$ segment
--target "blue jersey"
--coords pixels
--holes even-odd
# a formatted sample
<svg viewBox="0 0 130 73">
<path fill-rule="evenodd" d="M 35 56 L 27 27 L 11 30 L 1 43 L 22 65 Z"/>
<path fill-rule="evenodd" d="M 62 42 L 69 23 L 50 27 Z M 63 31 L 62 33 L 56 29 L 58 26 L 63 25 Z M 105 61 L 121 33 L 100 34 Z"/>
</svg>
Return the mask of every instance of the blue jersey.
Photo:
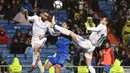
<svg viewBox="0 0 130 73">
<path fill-rule="evenodd" d="M 68 36 L 60 35 L 62 36 L 58 37 L 58 39 L 56 43 L 57 48 L 57 52 L 55 57 L 50 58 L 49 60 L 53 65 L 58 64 L 62 66 L 66 63 L 67 59 L 68 59 L 69 51 L 70 40 Z"/>
<path fill-rule="evenodd" d="M 69 50 L 70 40 L 68 36 L 67 36 L 61 35 L 63 36 L 58 37 L 58 39 L 56 43 L 57 49 L 57 53 L 64 53 L 68 54 Z"/>
</svg>

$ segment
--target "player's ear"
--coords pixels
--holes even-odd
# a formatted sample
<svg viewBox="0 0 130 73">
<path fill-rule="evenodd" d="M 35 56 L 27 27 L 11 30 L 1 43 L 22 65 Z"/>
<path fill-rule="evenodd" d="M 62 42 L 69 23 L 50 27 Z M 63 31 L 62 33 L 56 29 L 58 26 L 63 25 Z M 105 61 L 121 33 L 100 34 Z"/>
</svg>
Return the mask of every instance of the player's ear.
<svg viewBox="0 0 130 73">
<path fill-rule="evenodd" d="M 67 26 L 67 29 L 71 28 Z"/>
<path fill-rule="evenodd" d="M 44 16 L 43 15 L 43 13 L 40 13 L 40 17 Z"/>
</svg>

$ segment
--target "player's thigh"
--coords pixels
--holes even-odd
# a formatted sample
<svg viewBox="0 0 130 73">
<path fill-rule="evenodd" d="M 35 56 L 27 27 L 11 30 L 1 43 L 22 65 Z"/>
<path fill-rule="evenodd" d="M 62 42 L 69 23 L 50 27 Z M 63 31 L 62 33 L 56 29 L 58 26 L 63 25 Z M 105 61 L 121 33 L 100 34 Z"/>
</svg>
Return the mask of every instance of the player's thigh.
<svg viewBox="0 0 130 73">
<path fill-rule="evenodd" d="M 33 50 L 34 48 L 34 51 L 39 51 L 40 47 L 44 46 L 45 42 L 46 42 L 47 38 L 42 38 L 44 39 L 32 41 L 31 45 L 32 43 L 32 46 Z"/>
<path fill-rule="evenodd" d="M 90 52 L 92 53 L 85 52 L 84 56 L 85 56 L 87 66 L 91 66 L 92 60 L 92 54 L 94 53 Z"/>
<path fill-rule="evenodd" d="M 57 57 L 53 57 L 49 58 L 49 61 L 53 64 L 51 65 L 55 65 L 58 61 L 58 57 L 56 56 Z"/>
<path fill-rule="evenodd" d="M 64 64 L 67 62 L 68 56 L 68 54 L 60 54 L 59 53 L 60 57 L 57 63 L 57 64 L 61 66 L 61 67 L 65 65 Z"/>
<path fill-rule="evenodd" d="M 75 42 L 81 47 L 85 49 L 89 49 L 91 45 L 91 42 L 89 40 L 85 39 L 80 36 L 78 36 L 76 41 Z"/>
<path fill-rule="evenodd" d="M 32 41 L 31 46 L 32 44 L 33 51 L 38 51 L 40 49 L 40 45 L 39 41 Z"/>
</svg>

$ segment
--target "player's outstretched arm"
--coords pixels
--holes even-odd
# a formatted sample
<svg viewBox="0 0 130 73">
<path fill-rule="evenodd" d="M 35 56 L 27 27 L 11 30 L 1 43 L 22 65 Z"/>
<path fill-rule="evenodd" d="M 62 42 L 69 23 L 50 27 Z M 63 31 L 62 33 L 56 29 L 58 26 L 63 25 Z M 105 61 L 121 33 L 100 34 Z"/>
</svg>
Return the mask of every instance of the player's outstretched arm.
<svg viewBox="0 0 130 73">
<path fill-rule="evenodd" d="M 73 40 L 76 40 L 76 34 L 73 32 L 69 30 L 64 28 L 57 25 L 56 26 L 56 21 L 55 16 L 53 16 L 52 21 L 52 27 L 54 28 L 63 34 L 69 36 L 71 36 Z"/>
<path fill-rule="evenodd" d="M 32 16 L 28 16 L 28 11 L 27 11 L 23 14 L 26 16 L 24 17 L 28 19 L 27 20 L 34 22 L 38 17 L 37 15 Z"/>
<path fill-rule="evenodd" d="M 98 26 L 96 28 L 92 27 L 88 27 L 87 30 L 94 32 L 97 32 L 101 30 L 102 28 Z"/>
</svg>

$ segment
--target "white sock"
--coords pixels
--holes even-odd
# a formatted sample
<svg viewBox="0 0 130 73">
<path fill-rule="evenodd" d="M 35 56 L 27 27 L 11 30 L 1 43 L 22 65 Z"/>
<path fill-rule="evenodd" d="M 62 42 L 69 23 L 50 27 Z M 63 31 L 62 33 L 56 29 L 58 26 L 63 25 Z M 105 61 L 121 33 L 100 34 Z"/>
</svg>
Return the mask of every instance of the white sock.
<svg viewBox="0 0 130 73">
<path fill-rule="evenodd" d="M 39 52 L 33 52 L 33 63 L 31 64 L 35 65 L 39 54 L 37 53 Z"/>
<path fill-rule="evenodd" d="M 42 68 L 42 63 L 40 59 L 37 63 L 38 66 L 41 72 L 42 73 L 43 73 L 44 70 Z"/>
<path fill-rule="evenodd" d="M 88 67 L 88 68 L 90 72 L 91 73 L 96 73 L 94 68 L 91 66 Z"/>
<path fill-rule="evenodd" d="M 55 27 L 55 29 L 59 31 L 63 34 L 69 36 L 70 34 L 70 30 L 64 28 L 57 25 L 53 26 Z"/>
</svg>

